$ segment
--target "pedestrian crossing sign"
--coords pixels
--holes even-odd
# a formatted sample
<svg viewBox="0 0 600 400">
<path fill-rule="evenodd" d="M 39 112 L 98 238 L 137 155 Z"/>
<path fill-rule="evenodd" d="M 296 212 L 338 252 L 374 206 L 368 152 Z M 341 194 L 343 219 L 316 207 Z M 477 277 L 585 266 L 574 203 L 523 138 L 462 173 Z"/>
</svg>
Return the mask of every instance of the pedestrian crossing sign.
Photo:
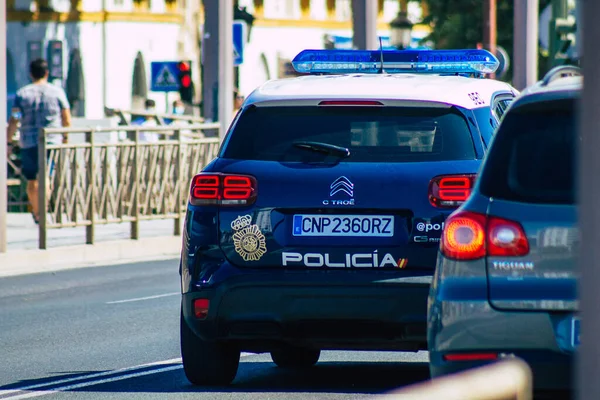
<svg viewBox="0 0 600 400">
<path fill-rule="evenodd" d="M 244 64 L 244 53 L 247 35 L 247 25 L 245 21 L 235 20 L 233 23 L 233 60 L 234 66 L 238 66 Z"/>
<path fill-rule="evenodd" d="M 180 90 L 179 84 L 180 85 L 178 76 L 179 72 L 178 67 L 179 61 L 163 61 L 159 62 L 151 62 L 151 90 L 157 92 L 175 92 Z"/>
<path fill-rule="evenodd" d="M 161 87 L 177 85 L 177 81 L 172 73 L 168 67 L 168 66 L 164 65 L 156 80 L 155 84 L 157 87 Z"/>
</svg>

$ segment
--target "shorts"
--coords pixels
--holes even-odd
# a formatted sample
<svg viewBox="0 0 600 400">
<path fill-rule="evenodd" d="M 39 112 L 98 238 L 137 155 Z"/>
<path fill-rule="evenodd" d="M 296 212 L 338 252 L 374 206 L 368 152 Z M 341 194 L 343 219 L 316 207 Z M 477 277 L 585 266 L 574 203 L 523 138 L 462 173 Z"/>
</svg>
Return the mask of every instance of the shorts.
<svg viewBox="0 0 600 400">
<path fill-rule="evenodd" d="M 30 148 L 20 149 L 21 166 L 22 172 L 25 178 L 29 181 L 37 180 L 38 178 L 39 167 L 38 156 L 39 151 L 37 146 Z M 50 153 L 48 150 L 47 155 L 47 163 L 51 163 L 50 168 L 50 177 L 53 174 L 54 166 L 50 159 Z"/>
</svg>

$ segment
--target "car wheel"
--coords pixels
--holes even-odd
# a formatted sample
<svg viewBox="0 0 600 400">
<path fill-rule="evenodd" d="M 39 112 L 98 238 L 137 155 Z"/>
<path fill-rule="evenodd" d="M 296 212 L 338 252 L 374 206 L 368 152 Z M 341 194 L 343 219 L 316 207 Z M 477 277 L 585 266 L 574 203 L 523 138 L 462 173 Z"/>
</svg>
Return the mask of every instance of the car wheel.
<svg viewBox="0 0 600 400">
<path fill-rule="evenodd" d="M 312 366 L 318 362 L 320 355 L 320 350 L 316 350 L 303 348 L 287 348 L 285 349 L 276 350 L 271 352 L 271 358 L 276 365 L 283 368 L 304 368 Z"/>
<path fill-rule="evenodd" d="M 180 320 L 180 339 L 182 360 L 185 374 L 187 378 L 192 384 L 202 386 L 227 385 L 231 383 L 236 376 L 239 364 L 240 357 L 240 353 L 239 349 L 217 342 L 208 342 L 198 337 L 189 327 L 185 321 L 182 314 Z"/>
</svg>

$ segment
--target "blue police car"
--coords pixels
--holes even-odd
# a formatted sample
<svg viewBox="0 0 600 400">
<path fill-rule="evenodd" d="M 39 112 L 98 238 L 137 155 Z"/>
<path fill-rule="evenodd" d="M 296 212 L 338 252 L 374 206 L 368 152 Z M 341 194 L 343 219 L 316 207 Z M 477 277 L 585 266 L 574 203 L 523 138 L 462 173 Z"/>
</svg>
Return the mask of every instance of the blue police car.
<svg viewBox="0 0 600 400">
<path fill-rule="evenodd" d="M 306 76 L 266 82 L 249 96 L 229 128 L 219 153 L 191 182 L 180 267 L 182 290 L 181 325 L 181 351 L 186 377 L 196 385 L 229 384 L 235 377 L 241 352 L 268 352 L 279 367 L 309 367 L 318 361 L 321 349 L 418 351 L 426 348 L 426 304 L 445 218 L 470 195 L 476 174 L 500 116 L 517 92 L 509 84 L 482 77 L 496 69 L 499 63 L 488 51 L 351 51 L 304 50 L 292 61 L 295 69 Z"/>
</svg>

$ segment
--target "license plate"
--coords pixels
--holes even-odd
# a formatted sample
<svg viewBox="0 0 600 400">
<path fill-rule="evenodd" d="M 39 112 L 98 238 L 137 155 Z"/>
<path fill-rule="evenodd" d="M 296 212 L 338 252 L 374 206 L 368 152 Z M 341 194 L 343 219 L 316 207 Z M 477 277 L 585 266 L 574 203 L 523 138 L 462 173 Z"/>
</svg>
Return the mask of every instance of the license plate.
<svg viewBox="0 0 600 400">
<path fill-rule="evenodd" d="M 572 321 L 571 336 L 571 345 L 576 348 L 580 345 L 580 319 L 576 317 L 574 317 Z"/>
<path fill-rule="evenodd" d="M 331 236 L 364 237 L 392 237 L 394 234 L 394 216 L 374 215 L 365 216 L 349 215 L 294 215 L 293 222 L 293 236 Z"/>
</svg>

